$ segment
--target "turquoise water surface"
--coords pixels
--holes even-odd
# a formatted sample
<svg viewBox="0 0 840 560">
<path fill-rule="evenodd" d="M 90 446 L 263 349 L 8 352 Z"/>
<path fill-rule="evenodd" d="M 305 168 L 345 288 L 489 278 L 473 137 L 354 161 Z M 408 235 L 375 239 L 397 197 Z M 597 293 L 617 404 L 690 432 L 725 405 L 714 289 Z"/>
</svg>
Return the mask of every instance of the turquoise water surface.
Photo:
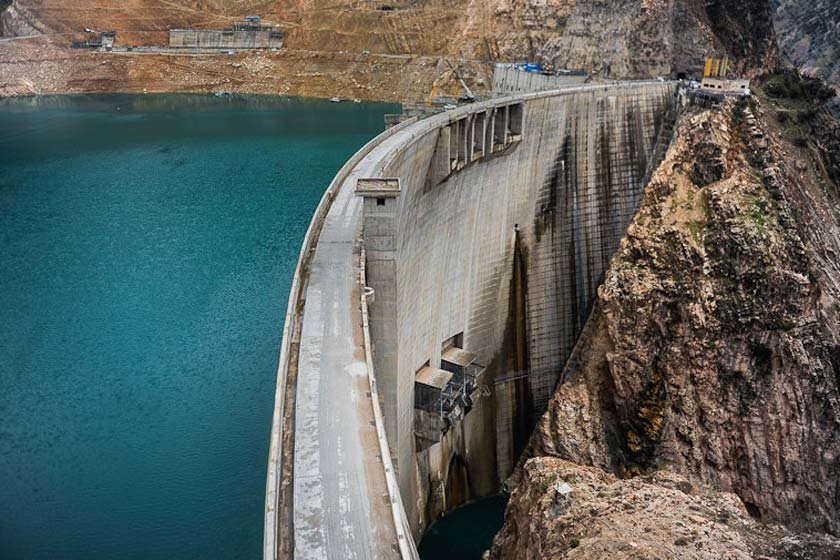
<svg viewBox="0 0 840 560">
<path fill-rule="evenodd" d="M 120 559 L 257 559 L 261 553 L 266 462 L 279 346 L 289 287 L 300 243 L 315 205 L 335 172 L 355 150 L 383 128 L 383 114 L 398 109 L 390 104 L 345 104 L 267 97 L 220 98 L 192 95 L 114 95 L 0 100 L 0 371 L 0 556 L 3 560 Z"/>
</svg>

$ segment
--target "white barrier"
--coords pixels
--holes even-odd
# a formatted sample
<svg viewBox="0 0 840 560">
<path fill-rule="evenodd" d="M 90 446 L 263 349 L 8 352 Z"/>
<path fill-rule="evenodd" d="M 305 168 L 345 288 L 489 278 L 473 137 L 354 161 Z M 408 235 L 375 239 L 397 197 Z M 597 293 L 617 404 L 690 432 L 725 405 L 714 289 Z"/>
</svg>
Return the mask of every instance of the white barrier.
<svg viewBox="0 0 840 560">
<path fill-rule="evenodd" d="M 361 253 L 360 264 L 361 264 L 360 279 L 361 305 L 365 355 L 372 405 L 377 433 L 393 519 L 397 536 L 400 555 L 402 559 L 419 560 L 419 555 L 411 534 L 410 528 L 402 501 L 399 486 L 394 470 L 384 424 L 384 419 L 380 405 L 372 357 L 368 310 L 368 299 L 374 297 L 373 290 L 366 286 L 366 254 L 363 246 Z"/>
</svg>

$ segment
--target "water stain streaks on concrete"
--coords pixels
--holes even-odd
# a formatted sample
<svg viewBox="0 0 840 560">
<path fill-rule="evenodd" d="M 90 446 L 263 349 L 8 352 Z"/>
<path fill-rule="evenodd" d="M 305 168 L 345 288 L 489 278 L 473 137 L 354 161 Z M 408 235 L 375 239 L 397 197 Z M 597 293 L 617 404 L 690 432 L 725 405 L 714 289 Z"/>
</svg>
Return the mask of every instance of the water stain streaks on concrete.
<svg viewBox="0 0 840 560">
<path fill-rule="evenodd" d="M 377 295 L 369 307 L 374 371 L 405 513 L 415 539 L 436 516 L 465 500 L 494 492 L 513 467 L 517 421 L 542 411 L 582 325 L 604 270 L 636 208 L 664 121 L 674 103 L 674 84 L 643 82 L 581 87 L 490 101 L 441 114 L 413 123 L 384 138 L 360 159 L 335 193 L 311 259 L 302 325 L 294 441 L 294 544 L 296 558 L 395 558 L 398 538 L 381 457 L 378 452 L 359 316 L 358 256 L 355 243 L 365 222 L 362 199 L 354 194 L 356 178 L 399 177 L 402 186 L 392 218 L 380 216 L 375 224 L 378 247 L 368 247 L 367 282 Z M 469 413 L 436 444 L 417 454 L 414 437 L 414 373 L 426 364 L 440 368 L 443 342 L 454 337 L 488 369 L 482 394 Z M 525 326 L 520 345 L 528 360 L 510 360 L 504 357 L 513 292 L 521 304 L 514 307 Z M 520 282 L 511 282 L 518 265 Z"/>
</svg>

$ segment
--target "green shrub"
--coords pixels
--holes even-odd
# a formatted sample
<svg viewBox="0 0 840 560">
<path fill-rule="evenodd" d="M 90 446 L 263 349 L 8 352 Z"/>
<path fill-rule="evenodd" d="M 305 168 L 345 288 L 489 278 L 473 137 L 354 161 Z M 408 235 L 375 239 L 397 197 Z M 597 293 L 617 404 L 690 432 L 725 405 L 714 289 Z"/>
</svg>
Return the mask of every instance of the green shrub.
<svg viewBox="0 0 840 560">
<path fill-rule="evenodd" d="M 785 71 L 770 75 L 764 88 L 767 95 L 776 99 L 800 100 L 818 104 L 821 104 L 835 96 L 834 90 L 817 78 L 802 75 L 795 71 Z"/>
</svg>

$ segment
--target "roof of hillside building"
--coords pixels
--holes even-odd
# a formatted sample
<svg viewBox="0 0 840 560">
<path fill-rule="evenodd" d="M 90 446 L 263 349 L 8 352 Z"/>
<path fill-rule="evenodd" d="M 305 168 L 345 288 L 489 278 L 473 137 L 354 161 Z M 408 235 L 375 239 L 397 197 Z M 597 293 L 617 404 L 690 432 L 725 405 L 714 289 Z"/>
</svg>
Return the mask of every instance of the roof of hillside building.
<svg viewBox="0 0 840 560">
<path fill-rule="evenodd" d="M 453 376 L 453 373 L 441 369 L 425 366 L 416 373 L 415 381 L 441 390 L 445 388 Z"/>
</svg>

